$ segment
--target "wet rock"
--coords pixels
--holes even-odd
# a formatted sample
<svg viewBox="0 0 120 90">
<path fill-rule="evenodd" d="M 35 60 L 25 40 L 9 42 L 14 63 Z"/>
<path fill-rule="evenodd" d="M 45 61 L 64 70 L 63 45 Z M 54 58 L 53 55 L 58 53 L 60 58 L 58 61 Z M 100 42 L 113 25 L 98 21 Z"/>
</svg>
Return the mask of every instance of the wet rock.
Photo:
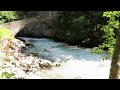
<svg viewBox="0 0 120 90">
<path fill-rule="evenodd" d="M 28 47 L 21 47 L 21 53 L 25 51 L 27 48 Z"/>
<path fill-rule="evenodd" d="M 42 68 L 51 68 L 52 66 L 52 62 L 51 62 L 48 60 L 44 60 L 41 62 L 39 62 L 39 66 Z"/>
<path fill-rule="evenodd" d="M 45 48 L 43 51 L 44 52 L 48 52 L 50 51 Z"/>
<path fill-rule="evenodd" d="M 25 43 L 17 39 L 16 39 L 12 40 L 12 42 L 13 44 L 19 46 L 17 47 L 25 46 Z"/>
<path fill-rule="evenodd" d="M 21 41 L 17 39 L 13 39 L 15 40 L 12 40 L 11 44 L 12 44 L 10 48 L 16 52 L 22 52 L 25 48 L 26 47 L 24 42 Z"/>
<path fill-rule="evenodd" d="M 26 46 L 30 46 L 35 47 L 31 42 L 27 41 L 25 43 Z"/>
<path fill-rule="evenodd" d="M 52 66 L 58 66 L 62 65 L 58 62 L 54 62 L 53 64 L 52 62 Z"/>
<path fill-rule="evenodd" d="M 37 53 L 30 53 L 30 56 L 37 56 Z"/>
</svg>

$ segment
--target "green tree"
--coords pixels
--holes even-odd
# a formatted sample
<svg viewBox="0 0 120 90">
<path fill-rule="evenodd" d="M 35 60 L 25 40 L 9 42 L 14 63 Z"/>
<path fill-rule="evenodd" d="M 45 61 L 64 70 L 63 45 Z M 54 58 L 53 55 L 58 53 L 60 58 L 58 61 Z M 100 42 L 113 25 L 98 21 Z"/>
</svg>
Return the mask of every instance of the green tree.
<svg viewBox="0 0 120 90">
<path fill-rule="evenodd" d="M 104 34 L 102 38 L 104 39 L 103 43 L 97 47 L 93 48 L 93 53 L 104 53 L 105 50 L 107 50 L 108 54 L 107 58 L 106 56 L 105 59 L 109 59 L 108 58 L 113 56 L 114 48 L 116 41 L 116 36 L 114 32 L 116 32 L 117 28 L 118 30 L 119 24 L 119 20 L 118 20 L 120 12 L 118 11 L 107 11 L 103 13 L 103 17 L 109 18 L 108 19 L 107 24 L 102 27 L 101 30 L 104 31 Z"/>
<path fill-rule="evenodd" d="M 0 24 L 2 24 L 8 22 L 14 21 L 22 18 L 22 11 L 0 11 Z"/>
<path fill-rule="evenodd" d="M 106 38 L 105 42 L 103 44 L 104 47 L 107 47 L 105 46 L 106 44 L 109 49 L 110 54 L 112 55 L 112 59 L 110 71 L 109 79 L 120 79 L 120 68 L 119 70 L 120 66 L 120 29 L 119 25 L 120 25 L 119 21 L 120 11 L 108 11 L 104 12 L 103 16 L 107 17 L 108 19 L 109 17 L 108 23 L 109 24 L 103 27 L 104 32 L 106 32 L 105 36 L 103 37 Z M 114 35 L 114 29 L 116 33 Z M 116 40 L 114 37 L 116 34 Z M 115 49 L 114 47 L 115 45 Z"/>
<path fill-rule="evenodd" d="M 57 38 L 57 40 L 61 40 L 66 42 L 70 44 L 79 45 L 85 47 L 89 47 L 91 48 L 97 46 L 101 44 L 103 40 L 102 39 L 103 31 L 99 29 L 103 26 L 102 25 L 106 24 L 106 18 L 102 17 L 103 13 L 103 11 L 62 11 L 64 12 L 60 12 L 59 16 L 55 22 L 54 21 L 54 25 L 58 28 L 55 28 L 56 32 L 55 30 L 55 38 Z"/>
</svg>

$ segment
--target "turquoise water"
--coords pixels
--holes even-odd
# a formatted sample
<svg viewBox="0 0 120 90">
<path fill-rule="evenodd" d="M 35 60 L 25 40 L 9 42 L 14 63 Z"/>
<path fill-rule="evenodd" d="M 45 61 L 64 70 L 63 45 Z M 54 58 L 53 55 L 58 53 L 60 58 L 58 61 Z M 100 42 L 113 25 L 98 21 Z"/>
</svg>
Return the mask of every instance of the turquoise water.
<svg viewBox="0 0 120 90">
<path fill-rule="evenodd" d="M 105 54 L 91 54 L 90 50 L 92 49 L 86 48 L 82 48 L 75 46 L 70 46 L 65 43 L 60 42 L 56 42 L 50 39 L 40 38 L 42 39 L 25 38 L 24 39 L 29 41 L 33 43 L 35 47 L 31 47 L 26 50 L 25 53 L 36 53 L 41 57 L 45 59 L 46 59 L 50 60 L 54 62 L 54 61 L 58 61 L 62 63 L 63 63 L 62 66 L 57 68 L 57 67 L 50 70 L 46 71 L 49 74 L 53 73 L 55 76 L 56 74 L 61 76 L 61 78 L 71 78 L 78 77 L 78 76 L 84 79 L 107 79 L 109 76 L 109 71 L 111 62 L 111 58 L 105 61 L 101 60 L 107 55 Z M 45 48 L 48 51 L 44 51 Z M 51 79 L 53 77 L 55 77 L 51 75 Z M 48 77 L 45 74 L 46 78 Z"/>
</svg>

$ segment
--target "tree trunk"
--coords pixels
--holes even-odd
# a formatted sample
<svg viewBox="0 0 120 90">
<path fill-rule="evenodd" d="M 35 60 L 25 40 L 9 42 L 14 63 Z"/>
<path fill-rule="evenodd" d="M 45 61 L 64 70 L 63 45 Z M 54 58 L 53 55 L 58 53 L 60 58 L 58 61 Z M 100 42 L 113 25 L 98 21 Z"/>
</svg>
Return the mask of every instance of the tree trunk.
<svg viewBox="0 0 120 90">
<path fill-rule="evenodd" d="M 116 43 L 114 52 L 111 64 L 110 74 L 109 79 L 120 79 L 120 30 L 117 30 L 116 39 Z"/>
</svg>

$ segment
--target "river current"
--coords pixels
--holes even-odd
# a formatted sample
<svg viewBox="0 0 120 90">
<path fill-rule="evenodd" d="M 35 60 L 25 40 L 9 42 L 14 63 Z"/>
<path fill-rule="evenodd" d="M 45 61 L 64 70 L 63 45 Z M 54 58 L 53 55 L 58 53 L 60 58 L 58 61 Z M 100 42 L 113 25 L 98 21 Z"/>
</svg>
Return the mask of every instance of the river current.
<svg viewBox="0 0 120 90">
<path fill-rule="evenodd" d="M 43 38 L 39 39 L 35 38 L 24 38 L 26 37 L 22 38 L 32 43 L 35 47 L 30 47 L 24 52 L 27 53 L 37 53 L 38 55 L 39 56 L 45 59 L 52 61 L 52 62 L 57 61 L 62 63 L 63 64 L 59 67 L 55 67 L 49 70 L 42 70 L 43 74 L 41 72 L 37 72 L 37 74 L 42 74 L 44 78 L 49 79 L 59 78 L 62 79 L 71 79 L 75 78 L 88 79 L 108 79 L 109 77 L 110 66 L 111 62 L 111 58 L 107 60 L 103 61 L 102 59 L 107 55 L 105 54 L 92 54 L 90 48 L 82 48 L 75 46 L 70 46 L 65 43 L 59 42 L 55 42 L 54 40 Z"/>
</svg>

